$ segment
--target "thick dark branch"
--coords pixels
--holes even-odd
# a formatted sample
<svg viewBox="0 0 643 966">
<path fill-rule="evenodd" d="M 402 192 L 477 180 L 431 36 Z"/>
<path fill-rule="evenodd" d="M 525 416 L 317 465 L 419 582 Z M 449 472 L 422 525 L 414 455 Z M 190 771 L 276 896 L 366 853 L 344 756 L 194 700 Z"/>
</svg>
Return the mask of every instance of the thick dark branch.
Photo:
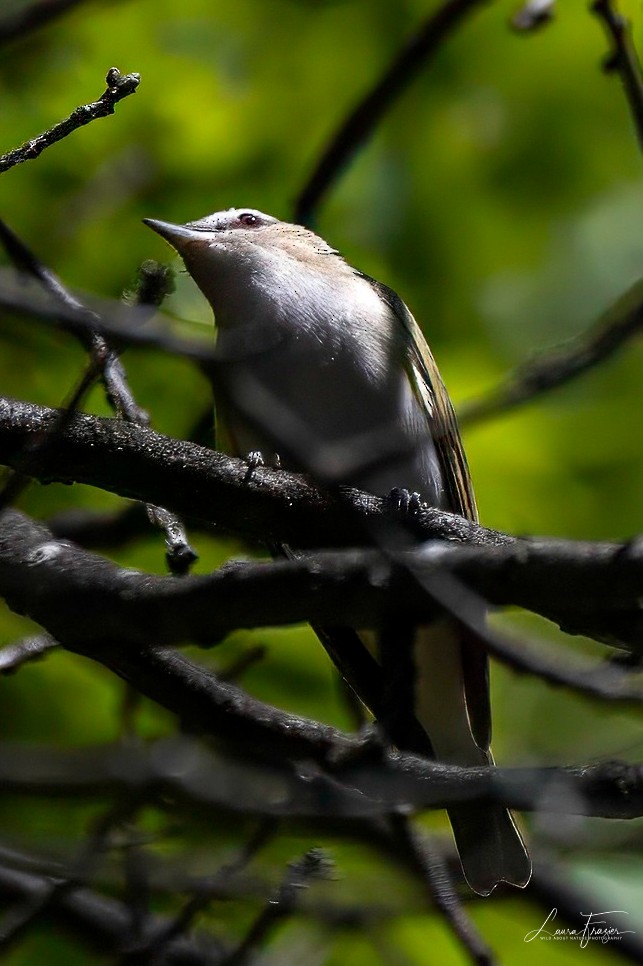
<svg viewBox="0 0 643 966">
<path fill-rule="evenodd" d="M 363 524 L 389 519 L 408 524 L 419 539 L 435 536 L 434 521 L 438 521 L 439 536 L 468 542 L 509 543 L 513 538 L 475 525 L 463 518 L 424 507 L 412 521 L 391 509 L 389 501 L 353 490 L 342 490 L 341 498 L 320 490 L 305 477 L 259 466 L 248 480 L 248 464 L 192 443 L 183 442 L 135 425 L 76 413 L 58 437 L 55 455 L 51 453 L 40 469 L 41 482 L 76 482 L 96 486 L 125 497 L 167 507 L 181 514 L 212 523 L 244 536 L 265 541 L 287 541 L 298 547 L 354 545 L 364 541 Z M 48 431 L 60 411 L 0 397 L 0 464 L 21 470 L 21 455 L 30 439 Z"/>
<path fill-rule="evenodd" d="M 461 425 L 467 425 L 502 414 L 566 383 L 590 370 L 610 358 L 643 327 L 643 281 L 639 281 L 612 305 L 588 331 L 564 344 L 545 351 L 516 369 L 497 387 L 488 393 L 461 406 L 458 414 Z"/>
<path fill-rule="evenodd" d="M 114 113 L 115 105 L 124 98 L 135 92 L 140 82 L 140 75 L 135 73 L 123 75 L 113 66 L 106 75 L 107 88 L 98 100 L 78 107 L 65 119 L 21 146 L 0 156 L 0 174 L 17 164 L 37 158 L 46 148 L 70 135 L 72 132 L 96 119 L 108 116 Z"/>
<path fill-rule="evenodd" d="M 377 551 L 350 552 L 263 563 L 230 563 L 209 576 L 196 576 L 179 581 L 122 568 L 101 557 L 67 543 L 55 541 L 47 529 L 14 510 L 3 513 L 0 534 L 0 591 L 13 609 L 36 620 L 67 647 L 86 650 L 89 638 L 98 649 L 117 639 L 123 645 L 142 646 L 153 640 L 160 647 L 187 640 L 211 644 L 235 628 L 297 623 L 307 620 L 324 625 L 376 626 L 383 616 L 402 609 L 410 618 L 435 616 L 435 608 L 413 581 L 405 581 L 406 568 L 386 562 Z M 430 571 L 437 565 L 429 559 L 427 565 Z M 423 558 L 416 558 L 417 567 L 423 567 Z"/>
<path fill-rule="evenodd" d="M 319 489 L 304 477 L 259 467 L 248 482 L 245 462 L 117 421 L 76 414 L 59 442 L 55 455 L 43 469 L 43 479 L 91 483 L 124 495 L 161 504 L 258 539 L 287 541 L 303 547 L 363 544 L 368 525 L 398 519 L 387 500 L 349 490 L 336 497 Z M 445 567 L 495 605 L 521 605 L 555 621 L 567 630 L 634 647 L 640 642 L 641 616 L 638 595 L 641 577 L 640 547 L 567 541 L 521 540 L 481 528 L 461 518 L 425 507 L 412 524 L 419 539 L 439 538 L 476 544 L 480 547 L 437 546 L 411 558 L 428 572 Z M 390 611 L 390 591 L 415 614 L 431 615 L 425 594 L 403 579 L 373 552 L 346 558 L 324 558 L 327 602 L 322 591 L 313 592 L 315 561 L 282 562 L 260 577 L 249 568 L 229 568 L 214 577 L 196 579 L 225 581 L 227 594 L 233 584 L 245 593 L 254 579 L 257 593 L 253 614 L 241 602 L 235 610 L 228 595 L 219 625 L 213 613 L 203 613 L 210 637 L 230 630 L 223 614 L 244 625 L 328 618 L 325 607 L 335 606 L 335 619 L 352 617 L 351 626 L 369 625 Z M 26 437 L 45 428 L 57 413 L 30 404 L 0 403 L 0 461 L 18 467 Z M 112 565 L 92 557 L 101 595 L 119 588 L 104 568 Z M 9 528 L 4 526 L 9 578 L 15 569 L 25 533 L 14 546 Z M 161 644 L 174 632 L 174 622 L 149 614 L 144 618 L 161 634 Z M 155 607 L 167 593 L 168 609 L 178 615 L 176 592 L 157 585 Z M 195 599 L 191 600 L 194 616 L 190 626 L 179 630 L 204 640 Z M 384 577 L 382 587 L 372 586 L 371 566 Z M 25 594 L 33 568 L 25 568 L 25 582 L 17 592 Z M 33 545 L 53 539 L 34 532 Z M 58 546 L 57 552 L 71 555 L 83 552 Z M 80 574 L 89 566 L 89 557 L 79 562 Z M 207 612 L 207 595 L 215 591 L 209 585 L 202 598 Z M 182 584 L 181 595 L 196 585 Z M 69 580 L 70 569 L 57 578 Z"/>
<path fill-rule="evenodd" d="M 110 609 L 102 608 L 98 588 L 104 583 L 96 569 L 116 578 L 121 588 L 121 599 L 129 618 L 137 581 L 177 588 L 177 600 L 184 585 L 207 587 L 209 578 L 188 578 L 177 583 L 170 578 L 152 578 L 119 569 L 97 557 L 90 567 L 88 553 L 74 559 L 75 550 L 46 540 L 45 529 L 21 520 L 17 513 L 5 513 L 3 535 L 5 548 L 22 528 L 31 539 L 22 542 L 26 555 L 17 569 L 4 557 L 0 575 L 11 583 L 10 601 L 24 593 L 20 588 L 29 568 L 35 571 L 28 590 L 54 613 L 53 620 L 61 643 L 105 665 L 144 694 L 180 716 L 188 727 L 213 735 L 262 758 L 262 767 L 268 770 L 267 785 L 274 789 L 276 763 L 299 759 L 333 766 L 333 776 L 318 772 L 314 766 L 281 776 L 281 791 L 269 814 L 316 814 L 327 809 L 334 815 L 373 815 L 410 802 L 418 807 L 443 807 L 451 801 L 482 797 L 501 801 L 516 807 L 568 811 L 575 808 L 622 818 L 643 811 L 640 769 L 618 765 L 568 771 L 575 792 L 579 792 L 582 806 L 574 805 L 578 796 L 561 791 L 560 771 L 556 771 L 549 800 L 543 792 L 546 776 L 528 769 L 500 772 L 486 768 L 462 770 L 454 766 L 435 765 L 402 753 L 382 752 L 379 757 L 389 763 L 390 785 L 379 766 L 373 769 L 373 754 L 359 755 L 360 743 L 335 729 L 273 709 L 175 653 L 150 648 L 121 629 L 112 643 L 106 639 Z M 234 788 L 232 781 L 219 781 L 209 765 L 201 769 L 195 757 L 194 764 L 198 769 L 197 793 L 221 804 L 222 790 Z M 63 614 L 65 601 L 46 600 L 61 584 L 56 574 L 67 576 L 82 593 L 72 614 Z M 257 779 L 246 792 L 247 808 L 266 814 L 265 797 Z M 209 616 L 216 621 L 218 606 L 208 588 Z M 101 782 L 89 768 L 78 769 L 87 781 Z M 187 758 L 181 750 L 181 775 L 188 781 Z M 233 795 L 238 809 L 243 799 L 236 787 Z M 9 774 L 5 774 L 0 787 L 10 788 Z M 203 773 L 211 774 L 211 784 L 203 786 Z M 94 630 L 83 629 L 83 613 Z M 146 629 L 150 636 L 158 629 L 153 624 Z M 143 609 L 152 621 L 150 606 Z M 170 772 L 177 773 L 170 759 Z"/>
<path fill-rule="evenodd" d="M 83 564 L 77 556 L 75 562 L 69 561 L 76 575 L 72 582 L 82 595 L 73 605 L 70 596 L 60 609 L 50 598 L 55 613 L 49 615 L 57 629 L 57 638 L 62 645 L 103 664 L 141 693 L 176 714 L 190 730 L 216 734 L 235 744 L 261 752 L 270 757 L 285 755 L 313 759 L 326 756 L 332 748 L 338 751 L 344 748 L 342 736 L 337 730 L 279 711 L 252 698 L 235 685 L 221 680 L 213 673 L 176 653 L 147 645 L 153 638 L 152 629 L 132 628 L 134 636 L 116 620 L 110 623 L 115 636 L 111 641 L 100 627 L 101 615 L 108 617 L 103 594 L 112 577 L 116 578 L 126 599 L 128 574 L 136 579 L 142 575 L 134 571 L 124 571 L 97 557 L 93 559 L 94 566 L 83 575 L 76 567 Z M 25 517 L 21 536 L 31 533 L 31 553 L 24 542 L 23 547 L 35 567 L 48 558 L 56 571 L 62 563 L 59 554 L 74 553 L 72 547 L 46 540 L 47 531 L 42 527 L 31 528 Z M 20 535 L 13 524 L 20 515 L 7 510 L 1 519 L 0 537 L 6 550 Z M 74 628 L 76 622 L 67 608 L 70 604 L 78 621 L 86 607 L 86 634 L 78 635 Z M 43 584 L 40 599 L 43 620 L 49 607 L 45 601 L 53 587 L 51 583 L 48 590 Z M 13 603 L 23 611 L 32 607 L 19 592 Z M 184 582 L 162 577 L 179 590 Z M 157 578 L 144 576 L 154 583 Z"/>
<path fill-rule="evenodd" d="M 442 604 L 465 620 L 471 585 L 492 604 L 519 604 L 588 634 L 606 635 L 635 649 L 640 646 L 641 628 L 639 589 L 643 574 L 643 556 L 640 545 L 578 544 L 562 541 L 526 541 L 502 547 L 471 547 L 431 541 L 416 551 L 383 556 L 376 550 L 326 552 L 267 563 L 232 563 L 207 576 L 198 576 L 180 581 L 122 569 L 95 554 L 54 539 L 47 529 L 16 512 L 5 512 L 0 540 L 0 592 L 15 611 L 29 615 L 65 646 L 106 662 L 114 652 L 112 641 L 119 641 L 119 651 L 143 646 L 152 640 L 159 647 L 189 641 L 212 645 L 234 629 L 298 623 L 307 620 L 318 626 L 380 627 L 396 617 L 415 622 L 435 618 Z M 551 649 L 528 647 L 481 628 L 481 640 L 494 655 L 515 668 L 609 701 L 641 702 L 643 688 L 629 670 L 616 664 L 607 666 L 578 658 L 564 660 Z M 164 660 L 155 652 L 145 652 L 145 661 Z M 386 693 L 383 680 L 373 682 L 378 693 Z"/>
<path fill-rule="evenodd" d="M 386 72 L 345 119 L 333 136 L 296 201 L 294 217 L 296 222 L 307 223 L 314 219 L 315 212 L 325 194 L 358 149 L 374 132 L 385 114 L 426 64 L 427 60 L 440 48 L 447 38 L 482 0 L 447 0 L 424 24 L 399 52 Z"/>
<path fill-rule="evenodd" d="M 455 802 L 479 800 L 499 802 L 524 811 L 629 819 L 643 816 L 643 767 L 615 761 L 576 767 L 468 768 L 443 764 L 392 749 L 379 748 L 376 755 L 356 738 L 336 731 L 334 740 L 324 746 L 316 744 L 317 724 L 308 721 L 312 754 L 305 765 L 298 754 L 294 760 L 275 754 L 266 760 L 262 749 L 242 760 L 220 750 L 215 752 L 199 740 L 186 737 L 167 739 L 145 746 L 140 744 L 67 750 L 46 746 L 0 745 L 0 796 L 29 795 L 47 798 L 91 798 L 111 796 L 175 808 L 208 820 L 212 810 L 275 818 L 369 821 L 390 816 L 391 811 L 441 809 Z M 291 743 L 291 750 L 303 752 L 302 741 Z M 284 733 L 288 717 L 282 713 Z"/>
</svg>

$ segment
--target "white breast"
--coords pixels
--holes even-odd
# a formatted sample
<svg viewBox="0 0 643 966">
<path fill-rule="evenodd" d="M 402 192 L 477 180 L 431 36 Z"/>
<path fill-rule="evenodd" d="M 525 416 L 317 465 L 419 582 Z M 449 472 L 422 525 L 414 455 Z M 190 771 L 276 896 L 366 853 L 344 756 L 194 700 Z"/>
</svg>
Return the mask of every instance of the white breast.
<svg viewBox="0 0 643 966">
<path fill-rule="evenodd" d="M 442 475 L 421 404 L 415 399 L 404 367 L 405 327 L 371 285 L 334 254 L 320 254 L 308 264 L 278 249 L 263 248 L 256 252 L 239 253 L 227 262 L 228 270 L 218 278 L 215 311 L 219 328 L 217 351 L 223 363 L 228 395 L 233 398 L 228 417 L 237 450 L 278 451 L 285 466 L 310 471 L 328 481 L 349 483 L 382 494 L 397 486 L 420 491 L 425 498 L 440 506 L 443 502 Z"/>
</svg>

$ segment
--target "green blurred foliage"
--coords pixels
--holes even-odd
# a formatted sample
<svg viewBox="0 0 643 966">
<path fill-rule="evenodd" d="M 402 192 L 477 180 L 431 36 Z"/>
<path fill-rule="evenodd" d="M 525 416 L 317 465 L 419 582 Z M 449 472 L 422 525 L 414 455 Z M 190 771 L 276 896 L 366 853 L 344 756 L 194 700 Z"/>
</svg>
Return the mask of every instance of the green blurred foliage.
<svg viewBox="0 0 643 966">
<path fill-rule="evenodd" d="M 599 23 L 579 1 L 562 6 L 553 25 L 529 36 L 517 36 L 506 27 L 513 2 L 482 7 L 456 34 L 394 107 L 374 137 L 344 172 L 319 212 L 317 229 L 355 264 L 399 290 L 424 327 L 456 403 L 480 394 L 533 352 L 581 331 L 642 272 L 643 259 L 641 159 L 618 79 L 600 70 L 608 46 Z M 139 221 L 145 215 L 183 222 L 223 207 L 249 205 L 289 219 L 295 198 L 336 126 L 428 11 L 420 0 L 219 0 L 96 0 L 4 49 L 0 63 L 1 151 L 11 149 L 102 92 L 108 67 L 141 72 L 140 90 L 117 106 L 115 116 L 94 123 L 0 178 L 0 214 L 70 286 L 115 297 L 130 285 L 137 266 L 145 257 L 172 260 L 172 254 Z M 642 346 L 638 340 L 599 370 L 514 413 L 471 428 L 465 439 L 484 524 L 515 532 L 620 540 L 640 531 L 643 517 Z M 313 916 L 286 923 L 273 939 L 275 961 L 324 963 L 461 963 L 462 954 L 439 921 L 425 914 L 414 886 L 361 848 L 326 841 L 337 859 L 340 880 L 311 890 L 330 904 L 369 895 L 383 903 L 382 918 L 367 929 L 328 930 Z M 608 756 L 641 757 L 641 742 L 633 715 L 606 708 L 499 669 L 494 678 L 496 753 L 501 762 L 581 762 Z M 75 656 L 56 653 L 2 681 L 2 738 L 72 745 L 110 741 L 118 737 L 124 688 L 106 672 Z M 222 667 L 252 643 L 266 644 L 269 656 L 247 673 L 243 684 L 265 701 L 348 728 L 351 722 L 326 659 L 310 630 L 288 629 L 235 635 L 216 652 L 196 657 Z M 63 335 L 10 321 L 2 331 L 1 392 L 54 406 L 64 400 L 82 368 L 82 352 Z M 554 849 L 572 835 L 585 852 L 568 866 L 592 881 L 598 897 L 640 916 L 643 894 L 640 870 L 625 872 L 613 854 L 629 842 L 623 823 L 536 821 L 535 835 Z M 184 361 L 130 351 L 124 359 L 137 397 L 160 431 L 181 435 L 209 403 L 208 387 Z M 54 841 L 60 853 L 71 852 L 88 820 L 87 809 L 2 801 L 3 835 L 20 847 Z M 502 904 L 476 903 L 474 919 L 505 961 L 539 962 L 543 947 L 524 945 L 522 936 L 541 922 L 540 912 L 517 899 Z M 73 505 L 106 509 L 120 504 L 115 497 L 83 487 L 32 486 L 20 504 L 41 518 Z M 71 947 L 45 933 L 14 952 L 11 963 L 86 961 Z M 162 538 L 155 534 L 113 555 L 123 563 L 159 573 L 164 569 Z M 222 822 L 199 857 L 205 872 L 212 872 L 245 832 Z M 167 309 L 202 326 L 210 317 L 189 280 L 182 277 Z M 202 572 L 248 550 L 237 543 L 196 536 Z M 547 944 L 548 963 L 610 963 L 612 951 Z M 563 642 L 554 628 L 523 614 L 502 619 L 515 633 Z M 164 734 L 175 726 L 169 716 L 143 702 L 137 718 L 144 736 Z M 260 865 L 267 878 L 312 841 L 283 841 Z M 25 620 L 1 613 L 0 642 L 34 631 Z M 226 912 L 226 927 L 241 935 L 254 907 Z M 103 415 L 109 410 L 96 390 L 87 407 Z M 630 4 L 639 40 L 641 11 Z"/>
</svg>

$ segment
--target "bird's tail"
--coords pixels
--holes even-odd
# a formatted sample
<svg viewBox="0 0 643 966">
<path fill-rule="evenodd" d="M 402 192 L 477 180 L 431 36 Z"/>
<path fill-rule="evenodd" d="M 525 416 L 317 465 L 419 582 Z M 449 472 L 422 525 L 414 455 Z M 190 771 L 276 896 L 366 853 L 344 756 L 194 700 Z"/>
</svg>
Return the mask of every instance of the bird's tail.
<svg viewBox="0 0 643 966">
<path fill-rule="evenodd" d="M 435 757 L 442 762 L 467 766 L 491 765 L 493 761 L 489 747 L 490 724 L 483 722 L 488 715 L 488 688 L 485 659 L 477 664 L 467 645 L 465 630 L 451 620 L 445 619 L 416 629 L 414 652 L 416 671 L 415 694 L 415 714 L 429 738 Z M 472 803 L 453 806 L 448 812 L 466 879 L 473 891 L 486 896 L 502 881 L 521 887 L 527 884 L 531 875 L 531 862 L 520 834 L 509 811 L 500 805 Z"/>
</svg>

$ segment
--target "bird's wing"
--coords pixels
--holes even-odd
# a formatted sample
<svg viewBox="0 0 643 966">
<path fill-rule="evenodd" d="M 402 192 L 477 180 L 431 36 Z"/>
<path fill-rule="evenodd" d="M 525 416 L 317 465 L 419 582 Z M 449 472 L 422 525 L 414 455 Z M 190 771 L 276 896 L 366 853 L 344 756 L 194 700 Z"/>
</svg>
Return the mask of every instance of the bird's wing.
<svg viewBox="0 0 643 966">
<path fill-rule="evenodd" d="M 426 416 L 429 428 L 439 459 L 450 510 L 477 523 L 478 515 L 468 465 L 461 440 L 456 417 L 452 404 L 424 335 L 409 309 L 394 291 L 382 283 L 368 279 L 391 309 L 405 332 L 405 347 L 404 362 L 415 397 Z"/>
<path fill-rule="evenodd" d="M 479 519 L 469 470 L 452 404 L 424 335 L 409 309 L 396 293 L 380 282 L 369 279 L 380 295 L 388 304 L 405 332 L 404 362 L 414 396 L 426 417 L 429 431 L 436 449 L 449 509 L 473 521 Z M 476 640 L 473 631 L 461 625 L 462 669 L 468 716 L 476 743 L 484 750 L 488 750 L 491 736 L 488 660 L 485 650 Z"/>
</svg>

